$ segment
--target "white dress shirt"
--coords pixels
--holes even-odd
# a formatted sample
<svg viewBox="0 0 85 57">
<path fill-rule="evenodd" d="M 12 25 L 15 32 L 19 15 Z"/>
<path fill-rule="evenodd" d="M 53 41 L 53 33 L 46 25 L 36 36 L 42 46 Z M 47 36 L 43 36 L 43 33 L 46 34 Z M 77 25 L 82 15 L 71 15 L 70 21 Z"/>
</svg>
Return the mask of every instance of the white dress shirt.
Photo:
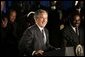
<svg viewBox="0 0 85 57">
<path fill-rule="evenodd" d="M 77 27 L 73 27 L 71 24 L 71 26 L 75 33 L 76 33 L 76 29 L 75 28 Z"/>
<path fill-rule="evenodd" d="M 76 31 L 76 27 L 73 27 L 71 24 L 71 26 L 75 33 L 76 33 L 79 35 L 79 29 L 78 32 Z"/>
</svg>

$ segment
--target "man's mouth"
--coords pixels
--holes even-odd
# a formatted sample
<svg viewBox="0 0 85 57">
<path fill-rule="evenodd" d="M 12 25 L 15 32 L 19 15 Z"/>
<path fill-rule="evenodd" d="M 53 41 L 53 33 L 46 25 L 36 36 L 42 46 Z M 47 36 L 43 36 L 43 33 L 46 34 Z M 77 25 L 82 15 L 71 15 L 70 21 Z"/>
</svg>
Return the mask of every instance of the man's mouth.
<svg viewBox="0 0 85 57">
<path fill-rule="evenodd" d="M 76 24 L 76 26 L 79 26 L 79 24 Z"/>
</svg>

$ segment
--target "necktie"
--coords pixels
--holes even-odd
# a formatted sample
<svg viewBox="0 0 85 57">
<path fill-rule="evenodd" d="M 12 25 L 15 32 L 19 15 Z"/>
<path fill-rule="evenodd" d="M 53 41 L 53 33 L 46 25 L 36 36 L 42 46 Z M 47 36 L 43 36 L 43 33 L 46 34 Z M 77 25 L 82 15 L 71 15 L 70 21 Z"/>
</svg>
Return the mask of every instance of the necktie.
<svg viewBox="0 0 85 57">
<path fill-rule="evenodd" d="M 77 43 L 81 43 L 80 42 L 79 30 L 77 26 L 76 28 L 76 33 L 78 36 L 78 40 L 79 42 Z"/>
<path fill-rule="evenodd" d="M 45 34 L 44 30 L 42 30 L 42 35 L 44 42 L 45 43 L 46 43 Z"/>
<path fill-rule="evenodd" d="M 76 29 L 76 34 L 79 35 L 79 31 L 77 26 Z"/>
</svg>

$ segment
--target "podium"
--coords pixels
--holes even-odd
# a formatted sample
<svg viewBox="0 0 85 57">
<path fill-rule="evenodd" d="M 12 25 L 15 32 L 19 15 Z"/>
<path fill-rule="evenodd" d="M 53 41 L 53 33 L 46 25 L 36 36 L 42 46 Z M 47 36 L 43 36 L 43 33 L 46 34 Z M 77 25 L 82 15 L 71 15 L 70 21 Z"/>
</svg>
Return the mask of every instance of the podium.
<svg viewBox="0 0 85 57">
<path fill-rule="evenodd" d="M 65 56 L 75 56 L 74 49 L 74 47 L 65 47 Z"/>
</svg>

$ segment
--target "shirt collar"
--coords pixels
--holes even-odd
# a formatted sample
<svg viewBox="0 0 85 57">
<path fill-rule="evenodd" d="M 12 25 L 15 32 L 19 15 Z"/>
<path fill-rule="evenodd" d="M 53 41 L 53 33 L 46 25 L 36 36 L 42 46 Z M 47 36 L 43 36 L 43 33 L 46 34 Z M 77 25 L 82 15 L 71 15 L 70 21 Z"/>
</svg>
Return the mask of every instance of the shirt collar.
<svg viewBox="0 0 85 57">
<path fill-rule="evenodd" d="M 74 31 L 75 32 L 76 32 L 75 28 L 77 27 L 74 27 L 70 24 L 72 28 Z"/>
<path fill-rule="evenodd" d="M 40 30 L 41 31 L 45 28 L 40 27 L 36 22 L 36 24 Z"/>
</svg>

